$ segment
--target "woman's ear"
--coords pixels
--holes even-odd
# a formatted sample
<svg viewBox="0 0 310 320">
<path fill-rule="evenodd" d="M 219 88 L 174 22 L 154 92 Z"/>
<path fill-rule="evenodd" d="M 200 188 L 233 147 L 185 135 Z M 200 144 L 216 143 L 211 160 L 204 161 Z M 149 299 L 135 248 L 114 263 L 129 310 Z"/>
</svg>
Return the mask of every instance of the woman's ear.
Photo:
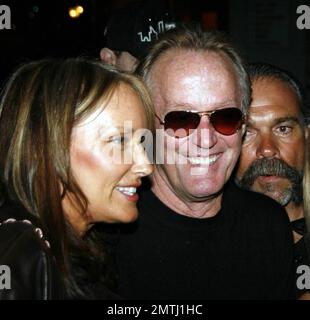
<svg viewBox="0 0 310 320">
<path fill-rule="evenodd" d="M 113 50 L 110 49 L 106 47 L 100 50 L 100 58 L 104 63 L 115 66 L 116 64 L 116 56 Z"/>
</svg>

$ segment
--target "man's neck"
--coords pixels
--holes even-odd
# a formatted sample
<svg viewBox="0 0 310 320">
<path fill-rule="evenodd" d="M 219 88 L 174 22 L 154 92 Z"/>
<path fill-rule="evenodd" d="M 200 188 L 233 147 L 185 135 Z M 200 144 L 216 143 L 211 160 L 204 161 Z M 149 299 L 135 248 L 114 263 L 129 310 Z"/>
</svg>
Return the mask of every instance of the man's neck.
<svg viewBox="0 0 310 320">
<path fill-rule="evenodd" d="M 296 203 L 290 202 L 285 208 L 288 215 L 290 221 L 293 221 L 304 217 L 304 212 L 303 205 L 296 206 L 298 205 L 294 204 Z"/>
<path fill-rule="evenodd" d="M 304 217 L 304 214 L 303 205 L 298 206 L 295 204 L 291 202 L 285 207 L 285 208 L 288 215 L 289 219 L 291 222 L 293 221 Z M 302 235 L 293 231 L 294 244 L 295 243 L 297 243 L 302 237 Z"/>
<path fill-rule="evenodd" d="M 160 169 L 156 168 L 153 175 L 152 182 L 152 191 L 164 204 L 177 213 L 186 216 L 194 218 L 209 218 L 214 216 L 220 211 L 221 205 L 222 194 L 219 194 L 213 197 L 207 197 L 204 199 L 198 198 L 200 199 L 191 198 L 185 194 L 178 193 L 170 184 L 166 176 Z"/>
</svg>

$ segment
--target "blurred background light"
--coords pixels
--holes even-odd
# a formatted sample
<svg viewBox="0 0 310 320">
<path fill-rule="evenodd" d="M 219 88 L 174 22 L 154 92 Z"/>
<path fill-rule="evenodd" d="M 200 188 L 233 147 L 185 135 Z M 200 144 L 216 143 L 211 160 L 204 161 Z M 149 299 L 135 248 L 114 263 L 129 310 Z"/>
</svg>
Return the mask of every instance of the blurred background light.
<svg viewBox="0 0 310 320">
<path fill-rule="evenodd" d="M 77 5 L 76 10 L 79 14 L 82 14 L 84 12 L 84 8 L 82 6 L 78 6 Z"/>
<path fill-rule="evenodd" d="M 35 6 L 32 7 L 32 11 L 35 13 L 38 13 L 39 11 L 39 7 L 35 5 Z"/>
<path fill-rule="evenodd" d="M 74 7 L 70 7 L 68 13 L 69 11 L 69 14 L 70 18 L 75 19 L 79 18 L 83 13 L 84 12 L 84 8 L 82 6 L 78 5 Z"/>
<path fill-rule="evenodd" d="M 69 16 L 74 19 L 77 18 L 78 18 L 79 15 L 75 8 L 69 8 Z"/>
</svg>

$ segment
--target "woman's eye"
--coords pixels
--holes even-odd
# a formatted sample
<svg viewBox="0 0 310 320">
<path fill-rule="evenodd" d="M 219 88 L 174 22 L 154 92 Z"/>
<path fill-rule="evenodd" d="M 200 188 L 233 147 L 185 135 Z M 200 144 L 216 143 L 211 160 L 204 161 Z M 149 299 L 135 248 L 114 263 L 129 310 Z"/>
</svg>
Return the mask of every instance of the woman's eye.
<svg viewBox="0 0 310 320">
<path fill-rule="evenodd" d="M 126 140 L 125 141 L 125 137 L 123 136 L 112 136 L 114 137 L 110 137 L 108 141 L 114 143 L 118 145 L 124 145 Z"/>
</svg>

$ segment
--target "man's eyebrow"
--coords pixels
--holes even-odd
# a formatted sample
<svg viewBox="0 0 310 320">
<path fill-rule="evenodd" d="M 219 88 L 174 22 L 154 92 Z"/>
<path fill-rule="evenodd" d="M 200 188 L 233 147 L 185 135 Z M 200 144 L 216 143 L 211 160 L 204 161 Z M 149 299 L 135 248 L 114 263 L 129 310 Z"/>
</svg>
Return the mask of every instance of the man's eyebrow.
<svg viewBox="0 0 310 320">
<path fill-rule="evenodd" d="M 301 124 L 301 122 L 299 118 L 294 116 L 285 116 L 287 117 L 282 117 L 273 119 L 272 124 L 273 125 L 277 125 L 286 122 L 293 122 L 297 124 Z M 251 121 L 250 117 L 249 119 L 248 117 L 247 123 L 246 123 L 248 127 L 252 127 L 255 126 L 255 121 Z"/>
<path fill-rule="evenodd" d="M 196 110 L 196 106 L 195 104 L 179 102 L 171 101 L 173 102 L 166 103 L 166 111 L 179 110 Z M 238 105 L 235 100 L 228 100 L 219 103 L 215 103 L 210 105 L 206 105 L 206 109 L 210 108 L 210 110 L 213 110 L 220 109 L 222 106 L 223 108 L 228 107 L 234 107 Z"/>
<path fill-rule="evenodd" d="M 288 116 L 286 117 L 276 118 L 274 121 L 275 124 L 279 124 L 285 122 L 294 122 L 298 124 L 300 124 L 300 119 L 298 117 L 292 116 Z"/>
</svg>

